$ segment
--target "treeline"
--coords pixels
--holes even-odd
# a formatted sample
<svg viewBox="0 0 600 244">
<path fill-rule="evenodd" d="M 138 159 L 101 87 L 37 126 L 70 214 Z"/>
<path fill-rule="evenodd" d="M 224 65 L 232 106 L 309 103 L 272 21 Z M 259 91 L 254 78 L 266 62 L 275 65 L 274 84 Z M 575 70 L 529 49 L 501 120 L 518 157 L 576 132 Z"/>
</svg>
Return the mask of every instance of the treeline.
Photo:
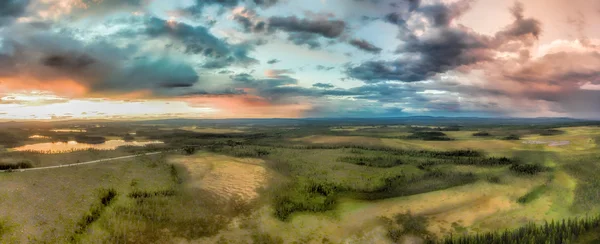
<svg viewBox="0 0 600 244">
<path fill-rule="evenodd" d="M 384 184 L 376 189 L 371 191 L 355 192 L 351 193 L 352 196 L 359 199 L 368 200 L 375 200 L 402 196 L 406 196 L 434 191 L 441 190 L 453 187 L 472 183 L 478 180 L 474 173 L 463 173 L 445 172 L 433 170 L 426 173 L 420 176 L 411 176 L 401 175 L 385 179 Z"/>
<path fill-rule="evenodd" d="M 281 187 L 283 188 L 277 190 L 273 195 L 273 204 L 275 217 L 283 221 L 287 221 L 293 213 L 306 211 L 311 212 L 321 212 L 333 209 L 337 201 L 337 194 L 344 190 L 335 185 L 312 181 L 305 179 L 298 179 L 294 182 Z"/>
<path fill-rule="evenodd" d="M 456 236 L 450 236 L 438 242 L 437 243 L 449 244 L 482 244 L 480 243 L 493 244 L 546 243 L 572 243 L 584 235 L 590 233 L 596 233 L 600 232 L 600 216 L 565 220 L 558 222 L 547 222 L 542 225 L 538 225 L 531 223 L 523 227 L 513 230 L 509 230 L 482 234 L 478 234 L 455 237 Z"/>
<path fill-rule="evenodd" d="M 94 144 L 101 144 L 106 142 L 106 138 L 105 137 L 97 136 L 79 135 L 76 135 L 78 136 L 75 136 L 75 141 L 79 143 Z"/>
<path fill-rule="evenodd" d="M 396 166 L 404 164 L 403 160 L 397 157 L 391 156 L 346 156 L 338 158 L 338 161 L 359 165 L 374 167 L 387 168 Z"/>
<path fill-rule="evenodd" d="M 20 161 L 22 162 L 12 163 L 0 163 L 0 170 L 9 170 L 24 169 L 31 168 L 34 166 L 28 161 Z"/>
<path fill-rule="evenodd" d="M 484 166 L 502 166 L 514 164 L 518 162 L 513 159 L 505 157 L 478 157 L 452 156 L 430 157 L 401 157 L 391 154 L 393 155 L 373 156 L 345 156 L 338 158 L 338 161 L 353 164 L 374 167 L 387 168 L 405 164 L 413 164 L 426 166 L 430 166 L 440 164 L 467 165 Z M 423 158 L 427 158 L 427 162 L 423 162 Z M 522 169 L 520 165 L 518 169 Z"/>
<path fill-rule="evenodd" d="M 420 132 L 415 132 L 411 135 L 406 137 L 408 139 L 418 139 L 428 141 L 450 141 L 454 139 L 448 137 L 445 133 L 438 131 L 418 131 Z"/>
</svg>

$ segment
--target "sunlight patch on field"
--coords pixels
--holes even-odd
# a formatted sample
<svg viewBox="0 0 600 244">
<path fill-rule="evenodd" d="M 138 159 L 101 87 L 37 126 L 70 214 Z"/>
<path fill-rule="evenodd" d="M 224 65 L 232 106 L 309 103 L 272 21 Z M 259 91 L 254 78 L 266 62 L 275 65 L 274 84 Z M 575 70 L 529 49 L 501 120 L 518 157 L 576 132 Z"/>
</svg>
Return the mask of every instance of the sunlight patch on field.
<svg viewBox="0 0 600 244">
<path fill-rule="evenodd" d="M 341 143 L 339 144 L 348 143 L 363 144 L 374 145 L 378 145 L 382 143 L 382 139 L 372 137 L 356 136 L 328 136 L 314 135 L 305 137 L 292 139 L 292 141 L 296 141 L 307 142 L 317 144 L 334 144 Z"/>
<path fill-rule="evenodd" d="M 377 216 L 391 217 L 399 213 L 410 211 L 414 214 L 427 216 L 430 220 L 429 230 L 439 235 L 444 235 L 453 230 L 453 224 L 468 227 L 476 225 L 480 221 L 495 215 L 500 217 L 505 213 L 513 210 L 527 208 L 516 202 L 517 198 L 545 180 L 542 176 L 530 179 L 515 177 L 505 181 L 512 183 L 510 185 L 496 184 L 481 181 L 474 184 L 456 187 L 444 190 L 404 197 L 393 198 L 372 202 L 364 202 L 348 199 L 344 199 L 337 210 L 341 217 L 340 222 L 362 222 Z M 505 229 L 514 226 L 500 226 Z"/>
<path fill-rule="evenodd" d="M 209 133 L 218 134 L 237 133 L 243 133 L 244 131 L 238 129 L 222 128 L 201 127 L 194 126 L 189 126 L 185 127 L 182 127 L 179 129 L 183 130 L 200 133 Z"/>
<path fill-rule="evenodd" d="M 172 157 L 169 162 L 182 165 L 187 169 L 189 175 L 186 183 L 191 187 L 208 191 L 213 193 L 220 198 L 215 200 L 226 200 L 238 197 L 245 201 L 249 201 L 254 199 L 259 196 L 257 190 L 266 184 L 267 176 L 267 170 L 262 166 L 264 162 L 259 159 L 243 158 L 237 158 L 221 155 L 202 153 L 190 156 L 178 156 Z"/>
</svg>

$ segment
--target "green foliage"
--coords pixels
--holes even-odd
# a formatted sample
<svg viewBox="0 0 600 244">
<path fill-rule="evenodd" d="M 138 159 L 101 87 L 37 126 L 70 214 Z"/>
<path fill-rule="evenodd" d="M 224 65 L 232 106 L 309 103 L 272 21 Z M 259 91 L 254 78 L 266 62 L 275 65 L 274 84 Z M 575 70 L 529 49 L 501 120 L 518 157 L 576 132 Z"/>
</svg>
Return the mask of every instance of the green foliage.
<svg viewBox="0 0 600 244">
<path fill-rule="evenodd" d="M 0 145 L 4 145 L 6 147 L 13 147 L 17 146 L 22 142 L 22 138 L 17 137 L 15 134 L 8 132 L 0 131 Z"/>
<path fill-rule="evenodd" d="M 99 201 L 93 204 L 88 212 L 77 222 L 74 234 L 71 239 L 73 242 L 77 242 L 79 240 L 79 236 L 83 234 L 88 228 L 91 225 L 100 218 L 101 215 L 105 208 L 109 206 L 113 201 L 117 195 L 116 190 L 112 189 L 102 189 L 98 190 L 98 195 Z"/>
<path fill-rule="evenodd" d="M 579 219 L 570 219 L 557 222 L 546 223 L 542 225 L 538 225 L 531 223 L 523 227 L 514 230 L 510 230 L 488 233 L 455 237 L 451 235 L 438 242 L 445 244 L 482 244 L 480 243 L 493 244 L 532 243 L 573 243 L 580 237 L 585 234 L 597 231 L 600 226 L 600 217 L 594 217 Z"/>
<path fill-rule="evenodd" d="M 360 165 L 385 168 L 392 167 L 403 164 L 402 159 L 397 157 L 391 156 L 362 156 L 358 157 L 346 156 L 338 158 L 338 161 Z"/>
<path fill-rule="evenodd" d="M 546 129 L 548 130 L 543 130 L 539 132 L 539 135 L 543 136 L 547 136 L 560 135 L 565 133 L 564 131 L 555 129 Z"/>
<path fill-rule="evenodd" d="M 600 159 L 600 156 L 595 155 L 593 156 L 588 156 L 576 159 L 563 167 L 571 175 L 578 179 L 574 202 L 572 207 L 575 211 L 584 213 L 599 209 L 598 203 L 600 202 L 600 177 L 598 177 L 598 172 L 600 172 L 600 166 L 598 163 Z"/>
<path fill-rule="evenodd" d="M 447 137 L 448 136 L 444 133 L 440 131 L 418 131 L 420 132 L 415 132 L 411 135 L 406 138 L 409 139 L 416 139 L 428 141 L 449 141 L 454 139 Z"/>
<path fill-rule="evenodd" d="M 542 185 L 535 188 L 531 191 L 521 197 L 516 201 L 522 204 L 525 204 L 537 199 L 546 191 L 547 187 L 546 185 Z"/>
<path fill-rule="evenodd" d="M 3 235 L 9 232 L 11 228 L 10 227 L 7 221 L 0 219 L 0 241 L 2 241 L 2 237 L 5 236 Z"/>
<path fill-rule="evenodd" d="M 123 140 L 126 141 L 134 141 L 135 139 L 131 134 L 127 134 L 123 136 Z"/>
<path fill-rule="evenodd" d="M 134 199 L 148 198 L 155 197 L 168 197 L 176 195 L 176 191 L 172 189 L 167 189 L 169 190 L 149 191 L 139 190 L 135 190 L 129 193 L 127 196 Z"/>
<path fill-rule="evenodd" d="M 520 136 L 515 134 L 510 134 L 512 135 L 509 135 L 505 137 L 501 138 L 504 140 L 520 140 Z"/>
<path fill-rule="evenodd" d="M 28 161 L 20 161 L 22 162 L 14 163 L 0 163 L 0 170 L 7 170 L 24 169 L 31 168 L 34 166 Z"/>
<path fill-rule="evenodd" d="M 547 168 L 539 164 L 526 164 L 514 163 L 516 164 L 512 164 L 509 168 L 510 170 L 519 174 L 534 175 L 547 170 Z"/>
<path fill-rule="evenodd" d="M 75 136 L 75 141 L 79 143 L 94 144 L 100 144 L 105 143 L 106 139 L 106 138 L 99 136 L 92 136 L 82 135 L 79 135 Z"/>
<path fill-rule="evenodd" d="M 479 137 L 487 137 L 491 136 L 491 134 L 487 132 L 483 131 L 481 131 L 479 132 L 473 133 L 472 136 Z"/>
<path fill-rule="evenodd" d="M 392 219 L 388 218 L 384 218 L 388 231 L 387 235 L 390 239 L 396 243 L 400 243 L 402 241 L 402 237 L 408 234 L 414 235 L 426 239 L 430 239 L 434 236 L 427 229 L 428 225 L 428 221 L 427 217 L 414 215 L 409 211 L 407 212 L 395 215 Z"/>
<path fill-rule="evenodd" d="M 335 185 L 314 182 L 304 179 L 300 179 L 292 183 L 284 186 L 276 191 L 279 193 L 274 195 L 273 203 L 275 211 L 275 216 L 282 221 L 286 221 L 293 213 L 306 211 L 311 212 L 321 212 L 333 209 L 333 208 L 336 203 L 336 193 L 340 190 Z"/>
<path fill-rule="evenodd" d="M 182 149 L 183 153 L 186 155 L 191 155 L 195 153 L 196 151 L 196 147 L 192 146 L 184 146 Z"/>
<path fill-rule="evenodd" d="M 266 233 L 254 233 L 251 235 L 252 243 L 255 244 L 280 244 L 284 243 L 283 239 L 280 237 L 275 237 L 270 235 Z"/>
<path fill-rule="evenodd" d="M 435 171 L 430 171 L 421 176 L 406 176 L 402 175 L 389 178 L 385 180 L 383 185 L 377 189 L 370 191 L 358 192 L 351 194 L 359 199 L 372 200 L 382 199 L 401 196 L 405 196 L 429 192 L 467 184 L 475 182 L 477 178 L 473 173 L 456 173 L 452 172 L 448 173 L 434 170 Z"/>
</svg>

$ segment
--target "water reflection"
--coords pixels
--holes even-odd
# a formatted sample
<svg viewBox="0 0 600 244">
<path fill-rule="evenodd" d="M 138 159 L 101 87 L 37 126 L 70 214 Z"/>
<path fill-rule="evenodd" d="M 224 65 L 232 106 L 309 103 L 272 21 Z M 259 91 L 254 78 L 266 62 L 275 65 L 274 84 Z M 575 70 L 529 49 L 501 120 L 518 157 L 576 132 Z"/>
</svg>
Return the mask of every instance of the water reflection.
<svg viewBox="0 0 600 244">
<path fill-rule="evenodd" d="M 53 129 L 49 131 L 56 132 L 72 132 L 83 133 L 88 131 L 84 129 L 83 129 Z"/>
<path fill-rule="evenodd" d="M 50 139 L 50 137 L 39 135 L 33 135 L 28 138 L 30 139 Z"/>
<path fill-rule="evenodd" d="M 135 141 L 113 140 L 109 140 L 104 143 L 98 144 L 93 144 L 79 143 L 75 141 L 61 142 L 57 142 L 41 143 L 31 144 L 15 148 L 12 150 L 21 151 L 31 151 L 49 153 L 57 153 L 66 152 L 89 149 L 91 148 L 99 150 L 113 150 L 120 146 L 143 146 L 151 144 L 161 144 L 164 142 L 158 141 Z"/>
</svg>

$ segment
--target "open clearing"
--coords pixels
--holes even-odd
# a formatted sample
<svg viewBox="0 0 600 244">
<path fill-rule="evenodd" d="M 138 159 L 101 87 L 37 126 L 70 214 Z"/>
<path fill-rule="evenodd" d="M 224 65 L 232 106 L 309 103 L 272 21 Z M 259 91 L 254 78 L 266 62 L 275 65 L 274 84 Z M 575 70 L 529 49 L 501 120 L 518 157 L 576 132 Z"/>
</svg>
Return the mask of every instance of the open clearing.
<svg viewBox="0 0 600 244">
<path fill-rule="evenodd" d="M 255 199 L 258 195 L 257 191 L 264 186 L 267 182 L 268 173 L 264 166 L 264 161 L 257 159 L 244 159 L 207 153 L 199 153 L 192 156 L 176 156 L 169 159 L 171 163 L 178 164 L 184 166 L 187 171 L 190 180 L 187 183 L 189 186 L 208 191 L 218 196 L 219 200 L 227 200 L 238 197 L 245 201 L 250 201 Z"/>
</svg>

